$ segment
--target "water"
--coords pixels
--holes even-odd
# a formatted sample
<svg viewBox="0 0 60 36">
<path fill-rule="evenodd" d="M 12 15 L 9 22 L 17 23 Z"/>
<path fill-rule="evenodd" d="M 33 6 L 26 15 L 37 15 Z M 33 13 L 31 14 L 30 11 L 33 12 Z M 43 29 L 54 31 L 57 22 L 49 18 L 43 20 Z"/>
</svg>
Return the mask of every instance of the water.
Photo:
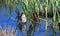
<svg viewBox="0 0 60 36">
<path fill-rule="evenodd" d="M 9 16 L 5 16 L 6 12 L 5 8 L 2 7 L 0 7 L 0 24 L 1 26 L 4 27 L 5 24 L 7 28 L 8 25 L 11 25 L 13 27 L 16 28 L 16 23 L 14 19 L 15 19 L 16 16 L 16 14 L 14 10 L 12 11 L 11 18 L 9 19 Z M 38 31 L 37 32 L 34 32 L 33 36 L 46 36 L 45 25 L 46 25 L 46 21 L 42 21 L 40 24 L 42 25 L 40 27 L 38 27 Z M 23 36 L 22 32 L 19 29 L 17 29 L 17 36 Z M 26 24 L 28 26 L 26 27 L 27 29 L 26 29 L 26 33 L 28 31 L 29 27 L 30 24 L 29 23 L 31 22 L 28 20 Z M 51 30 L 50 30 L 51 28 L 48 29 L 48 36 L 52 36 L 52 33 Z M 52 19 L 51 18 L 49 18 L 49 21 L 51 21 L 49 25 L 52 23 Z M 56 33 L 58 35 L 58 32 Z M 20 10 L 21 11 L 21 10 Z M 20 12 L 21 13 L 21 12 Z M 9 20 L 8 19 L 9 19 Z M 57 30 L 58 31 L 58 30 Z"/>
</svg>

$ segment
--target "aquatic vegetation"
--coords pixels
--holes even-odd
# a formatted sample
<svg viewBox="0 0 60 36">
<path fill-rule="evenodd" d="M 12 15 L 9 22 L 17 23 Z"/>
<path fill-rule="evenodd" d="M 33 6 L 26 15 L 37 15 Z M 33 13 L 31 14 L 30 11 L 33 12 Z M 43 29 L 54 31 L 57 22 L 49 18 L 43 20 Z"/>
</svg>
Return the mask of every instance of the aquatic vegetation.
<svg viewBox="0 0 60 36">
<path fill-rule="evenodd" d="M 9 15 L 10 13 L 11 15 L 11 13 L 14 8 L 16 12 L 17 8 L 18 10 L 19 4 L 21 1 L 22 0 L 0 0 L 0 6 L 4 6 L 6 9 L 6 15 L 8 15 L 8 7 L 10 11 Z"/>
<path fill-rule="evenodd" d="M 0 0 L 0 7 L 1 5 L 4 5 L 5 8 L 6 8 L 6 11 L 8 15 L 8 8 L 10 10 L 10 13 L 9 14 L 11 14 L 13 9 L 14 9 L 17 15 L 14 21 L 15 21 L 17 26 L 16 28 L 18 27 L 21 32 L 24 34 L 27 26 L 26 26 L 26 23 L 28 19 L 30 20 L 30 26 L 29 26 L 29 29 L 27 33 L 27 36 L 29 36 L 35 32 L 38 32 L 36 31 L 37 29 L 34 28 L 38 25 L 41 25 L 41 24 L 38 24 L 38 22 L 41 22 L 42 20 L 46 22 L 45 29 L 44 30 L 46 31 L 46 36 L 48 36 L 48 28 L 49 28 L 49 25 L 51 27 L 52 30 L 52 34 L 53 34 L 52 36 L 56 36 L 56 28 L 59 28 L 59 31 L 60 31 L 60 28 L 59 27 L 60 27 L 60 0 Z M 19 7 L 21 1 L 22 2 L 22 5 L 21 5 L 22 6 L 22 15 L 20 14 Z M 52 21 L 52 23 L 51 23 L 52 25 L 49 24 L 49 18 L 51 18 Z M 9 34 L 11 36 L 10 34 L 12 33 L 9 33 Z M 19 21 L 21 21 L 20 23 Z M 7 7 L 9 7 L 7 8 Z M 18 23 L 19 22 L 19 23 Z M 2 33 L 3 34 L 3 33 Z"/>
<path fill-rule="evenodd" d="M 27 14 L 29 12 L 29 9 L 32 13 L 30 14 L 31 15 L 31 18 L 28 19 L 32 19 L 31 23 L 32 22 L 30 26 L 30 30 L 32 31 L 30 33 L 32 32 L 33 29 L 35 29 L 33 28 L 35 26 L 34 24 L 36 24 L 34 22 L 36 21 L 37 22 L 36 20 L 38 19 L 43 20 L 45 18 L 46 21 L 46 31 L 48 31 L 48 26 L 50 25 L 48 24 L 48 18 L 52 18 L 52 23 L 53 25 L 52 26 L 54 26 L 52 28 L 54 32 L 53 33 L 56 32 L 55 30 L 56 29 L 57 23 L 60 20 L 57 20 L 60 17 L 59 14 L 56 13 L 59 13 L 59 11 L 57 9 L 58 9 L 57 7 L 59 7 L 59 2 L 60 2 L 59 0 L 46 0 L 46 1 L 42 0 L 43 2 L 41 3 L 40 0 L 30 0 L 31 1 L 27 0 L 26 2 L 28 2 L 29 1 L 29 3 L 26 4 L 26 3 L 22 5 L 25 5 L 25 6 L 23 6 L 24 8 L 23 9 L 25 9 L 28 8 L 26 11 L 25 10 L 23 10 L 25 12 L 27 11 Z M 40 16 L 39 18 L 37 18 L 37 16 L 35 15 L 35 13 L 38 13 L 38 16 Z M 31 8 L 29 8 L 29 5 Z M 32 15 L 34 16 L 32 17 Z M 43 19 L 42 17 L 44 17 Z M 56 7 L 55 7 L 56 4 Z M 31 10 L 31 9 L 33 9 Z M 34 13 L 32 14 L 32 13 Z M 23 2 L 24 3 L 24 2 Z M 42 17 L 41 16 L 42 16 Z M 48 33 L 47 34 L 48 34 Z M 47 36 L 48 36 L 48 35 Z"/>
<path fill-rule="evenodd" d="M 16 36 L 17 31 L 16 33 L 14 29 L 15 28 L 11 27 L 6 28 L 5 26 L 4 30 L 1 25 L 0 28 L 0 36 Z"/>
</svg>

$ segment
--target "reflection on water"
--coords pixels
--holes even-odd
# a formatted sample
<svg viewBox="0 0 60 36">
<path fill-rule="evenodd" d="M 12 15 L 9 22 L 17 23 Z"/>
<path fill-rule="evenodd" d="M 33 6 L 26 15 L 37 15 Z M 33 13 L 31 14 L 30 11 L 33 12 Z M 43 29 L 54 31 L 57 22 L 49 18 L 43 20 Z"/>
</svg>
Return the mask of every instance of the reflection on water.
<svg viewBox="0 0 60 36">
<path fill-rule="evenodd" d="M 11 15 L 12 19 L 11 17 L 10 20 L 8 15 L 6 18 L 5 13 L 6 15 L 5 11 L 6 13 L 5 8 L 0 7 L 0 24 L 3 28 L 5 24 L 7 28 L 8 25 L 10 25 L 15 28 L 16 28 L 16 22 L 14 20 L 16 16 L 16 14 L 14 10 Z M 43 21 L 43 20 L 38 23 L 39 24 L 41 25 L 37 25 L 36 28 L 37 29 L 39 30 L 36 32 L 34 32 L 33 36 L 42 36 L 46 36 L 46 31 L 45 33 L 46 29 L 45 31 L 46 23 L 46 21 Z M 52 34 L 51 27 L 50 27 L 52 23 L 52 18 L 48 18 L 49 25 L 48 30 L 48 35 L 51 36 Z M 30 23 L 30 22 L 29 18 L 26 24 L 27 28 L 26 26 L 27 30 L 26 28 L 26 34 L 29 29 Z M 17 30 L 17 36 L 22 36 L 23 35 L 21 31 L 18 29 Z M 58 28 L 56 31 L 56 35 L 58 35 Z M 9 20 L 8 21 L 8 19 L 9 19 Z M 45 35 L 43 35 L 43 34 L 44 34 Z"/>
</svg>

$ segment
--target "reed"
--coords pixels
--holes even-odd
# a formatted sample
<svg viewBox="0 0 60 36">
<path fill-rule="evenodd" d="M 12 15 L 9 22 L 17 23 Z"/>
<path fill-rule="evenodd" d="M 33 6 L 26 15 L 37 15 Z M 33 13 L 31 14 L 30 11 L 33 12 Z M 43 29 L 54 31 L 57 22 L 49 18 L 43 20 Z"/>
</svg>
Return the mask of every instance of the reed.
<svg viewBox="0 0 60 36">
<path fill-rule="evenodd" d="M 16 9 L 14 10 L 18 9 L 19 5 L 19 3 L 22 1 L 20 0 L 0 0 L 0 7 L 3 5 L 6 9 L 6 13 L 8 16 L 8 7 L 10 12 L 9 14 L 11 14 L 13 9 Z"/>
<path fill-rule="evenodd" d="M 48 19 L 47 15 L 48 11 L 48 0 L 46 0 L 46 4 L 45 2 L 46 6 L 45 8 L 46 12 L 45 15 L 46 13 L 46 36 L 48 36 L 48 24 L 47 19 Z"/>
<path fill-rule="evenodd" d="M 46 21 L 46 27 L 45 30 L 46 30 L 46 34 L 48 36 L 48 26 L 50 25 L 48 24 L 49 22 L 48 22 L 48 12 L 51 15 L 51 13 L 54 13 L 52 14 L 52 17 L 51 17 L 53 22 L 52 22 L 52 26 L 54 31 L 56 32 L 57 25 L 59 25 L 57 24 L 60 21 L 60 14 L 59 13 L 60 13 L 60 10 L 59 10 L 60 8 L 59 6 L 60 6 L 60 0 L 46 0 L 46 1 L 42 0 L 42 4 L 40 0 L 15 0 L 14 2 L 13 0 L 6 0 L 1 2 L 1 0 L 0 0 L 0 4 L 3 4 L 6 7 L 7 13 L 8 14 L 8 8 L 9 8 L 10 11 L 10 15 L 12 13 L 12 11 L 15 5 L 15 11 L 17 9 L 18 11 L 19 3 L 20 3 L 20 1 L 22 1 L 22 11 L 23 13 L 26 14 L 28 19 L 30 19 L 31 22 L 33 21 L 34 23 L 32 23 L 33 26 L 32 27 L 30 26 L 30 28 L 33 28 L 34 27 L 34 23 L 36 22 L 34 20 L 37 20 L 38 19 L 38 20 L 43 20 L 43 21 Z M 42 16 L 41 18 L 40 16 Z M 55 34 L 53 36 L 55 36 Z M 1 3 L 4 2 L 4 3 Z M 30 30 L 32 31 L 31 29 Z M 55 3 L 56 2 L 56 4 Z M 57 6 L 55 7 L 55 6 Z M 7 7 L 9 7 L 7 8 Z M 57 8 L 55 9 L 55 8 Z M 52 12 L 50 13 L 50 12 Z M 41 13 L 43 13 L 41 14 Z M 42 18 L 42 17 L 44 17 Z M 33 20 L 31 21 L 31 20 Z M 31 23 L 30 24 L 31 25 Z M 34 17 L 35 16 L 35 17 Z M 20 17 L 19 17 L 20 18 Z M 52 17 L 53 17 L 53 18 Z M 37 22 L 37 21 L 36 21 Z M 53 33 L 54 33 L 54 32 Z"/>
<path fill-rule="evenodd" d="M 0 36 L 16 36 L 16 32 L 13 31 L 15 31 L 13 27 L 10 27 L 6 28 L 5 26 L 4 30 L 0 24 Z"/>
</svg>

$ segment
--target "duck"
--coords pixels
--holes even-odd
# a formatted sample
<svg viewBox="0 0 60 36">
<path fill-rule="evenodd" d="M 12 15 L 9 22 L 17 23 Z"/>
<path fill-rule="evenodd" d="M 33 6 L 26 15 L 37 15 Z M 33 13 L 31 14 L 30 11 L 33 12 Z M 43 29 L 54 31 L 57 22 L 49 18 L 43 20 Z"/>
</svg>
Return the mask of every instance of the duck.
<svg viewBox="0 0 60 36">
<path fill-rule="evenodd" d="M 24 34 L 26 30 L 26 26 L 27 18 L 25 14 L 23 13 L 21 13 L 20 17 L 19 17 L 21 21 L 21 22 L 17 24 L 19 25 L 17 25 L 20 31 Z"/>
</svg>

